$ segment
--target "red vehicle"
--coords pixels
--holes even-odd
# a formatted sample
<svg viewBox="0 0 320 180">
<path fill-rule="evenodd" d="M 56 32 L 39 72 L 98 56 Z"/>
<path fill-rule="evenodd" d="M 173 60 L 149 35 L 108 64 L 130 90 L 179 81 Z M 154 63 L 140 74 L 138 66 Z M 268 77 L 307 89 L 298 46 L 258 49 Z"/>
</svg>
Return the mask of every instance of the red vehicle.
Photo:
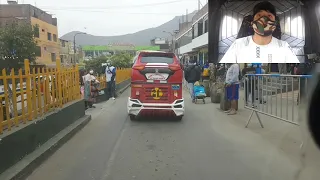
<svg viewBox="0 0 320 180">
<path fill-rule="evenodd" d="M 127 108 L 130 119 L 133 120 L 137 118 L 137 116 L 152 115 L 172 115 L 181 120 L 184 114 L 184 100 L 182 94 L 183 71 L 179 60 L 174 53 L 155 51 L 140 51 L 136 55 L 132 69 L 131 82 L 131 94 L 128 99 Z"/>
</svg>

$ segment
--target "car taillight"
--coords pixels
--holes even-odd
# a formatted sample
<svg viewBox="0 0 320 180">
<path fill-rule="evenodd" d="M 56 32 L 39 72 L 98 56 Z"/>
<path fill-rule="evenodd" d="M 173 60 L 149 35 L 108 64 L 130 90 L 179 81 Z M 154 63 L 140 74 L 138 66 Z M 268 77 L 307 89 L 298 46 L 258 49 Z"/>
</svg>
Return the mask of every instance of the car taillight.
<svg viewBox="0 0 320 180">
<path fill-rule="evenodd" d="M 180 65 L 170 65 L 169 68 L 170 70 L 175 71 L 180 70 L 181 69 Z"/>
<path fill-rule="evenodd" d="M 138 70 L 142 70 L 146 67 L 143 65 L 136 65 L 132 67 L 134 68 L 132 69 Z"/>
</svg>

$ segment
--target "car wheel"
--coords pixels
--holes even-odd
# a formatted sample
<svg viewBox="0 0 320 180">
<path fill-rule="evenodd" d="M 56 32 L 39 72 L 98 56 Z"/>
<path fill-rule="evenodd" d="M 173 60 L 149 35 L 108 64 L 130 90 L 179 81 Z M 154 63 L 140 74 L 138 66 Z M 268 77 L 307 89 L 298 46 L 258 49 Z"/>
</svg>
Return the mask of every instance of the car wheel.
<svg viewBox="0 0 320 180">
<path fill-rule="evenodd" d="M 131 121 L 135 121 L 136 120 L 136 116 L 134 115 L 129 115 Z"/>
</svg>

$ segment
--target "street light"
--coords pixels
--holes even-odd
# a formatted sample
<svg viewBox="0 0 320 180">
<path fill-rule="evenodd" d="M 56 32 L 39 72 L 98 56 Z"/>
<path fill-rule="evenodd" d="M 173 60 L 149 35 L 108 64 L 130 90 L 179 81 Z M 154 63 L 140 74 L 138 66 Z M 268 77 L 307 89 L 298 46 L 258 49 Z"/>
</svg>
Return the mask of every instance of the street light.
<svg viewBox="0 0 320 180">
<path fill-rule="evenodd" d="M 166 31 L 163 31 L 163 33 L 167 33 L 171 35 L 172 39 L 172 50 L 175 54 L 175 34 L 176 34 L 180 31 L 176 30 L 175 29 L 174 34 L 170 32 Z"/>
<path fill-rule="evenodd" d="M 86 34 L 88 33 L 78 32 L 80 33 L 76 33 L 74 36 L 74 42 L 73 40 L 74 44 L 74 61 L 73 59 L 75 65 L 76 63 L 76 36 L 80 34 Z"/>
</svg>

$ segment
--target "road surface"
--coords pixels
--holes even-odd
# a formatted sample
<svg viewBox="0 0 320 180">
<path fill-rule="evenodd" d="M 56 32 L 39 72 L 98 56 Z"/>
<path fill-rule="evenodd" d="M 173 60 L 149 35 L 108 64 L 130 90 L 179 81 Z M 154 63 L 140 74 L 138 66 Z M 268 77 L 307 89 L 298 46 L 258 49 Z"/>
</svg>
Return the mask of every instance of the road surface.
<svg viewBox="0 0 320 180">
<path fill-rule="evenodd" d="M 254 119 L 248 128 L 243 128 L 249 113 L 242 109 L 237 116 L 228 116 L 217 109 L 218 105 L 209 103 L 209 98 L 206 104 L 192 104 L 190 99 L 186 94 L 186 115 L 181 122 L 165 119 L 143 120 L 135 122 L 130 121 L 126 113 L 126 103 L 129 92 L 128 90 L 114 101 L 110 101 L 98 104 L 96 109 L 90 109 L 87 113 L 92 115 L 92 121 L 56 152 L 29 176 L 27 180 L 136 180 L 250 180 L 292 180 L 299 166 L 298 152 L 300 144 L 294 135 L 298 132 L 295 126 L 275 120 L 265 121 L 266 128 L 261 129 Z"/>
</svg>

